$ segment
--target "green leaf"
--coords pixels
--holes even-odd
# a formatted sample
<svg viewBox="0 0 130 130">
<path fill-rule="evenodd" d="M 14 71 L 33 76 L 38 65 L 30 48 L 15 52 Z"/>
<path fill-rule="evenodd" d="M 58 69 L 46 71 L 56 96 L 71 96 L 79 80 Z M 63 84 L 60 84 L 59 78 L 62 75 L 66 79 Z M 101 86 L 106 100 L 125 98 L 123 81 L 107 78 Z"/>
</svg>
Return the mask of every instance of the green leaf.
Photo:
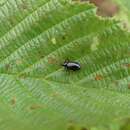
<svg viewBox="0 0 130 130">
<path fill-rule="evenodd" d="M 123 26 L 127 28 L 129 31 L 130 29 L 130 23 L 129 25 L 130 17 L 130 11 L 129 13 L 130 4 L 129 0 L 113 0 L 118 4 L 119 8 L 119 12 L 117 16 L 115 17 L 118 19 L 122 20 L 123 24 Z"/>
<path fill-rule="evenodd" d="M 130 95 L 129 84 L 130 78 L 129 74 L 130 70 L 130 34 L 121 29 L 118 21 L 107 19 L 103 19 L 95 15 L 95 7 L 86 3 L 73 2 L 70 0 L 30 0 L 26 1 L 22 0 L 3 0 L 3 1 L 0 7 L 0 64 L 0 129 L 5 130 L 56 130 L 81 130 L 96 126 L 103 126 L 108 124 L 130 116 Z M 61 65 L 66 59 L 79 62 L 81 65 L 81 70 L 73 72 L 71 71 L 65 71 Z"/>
</svg>

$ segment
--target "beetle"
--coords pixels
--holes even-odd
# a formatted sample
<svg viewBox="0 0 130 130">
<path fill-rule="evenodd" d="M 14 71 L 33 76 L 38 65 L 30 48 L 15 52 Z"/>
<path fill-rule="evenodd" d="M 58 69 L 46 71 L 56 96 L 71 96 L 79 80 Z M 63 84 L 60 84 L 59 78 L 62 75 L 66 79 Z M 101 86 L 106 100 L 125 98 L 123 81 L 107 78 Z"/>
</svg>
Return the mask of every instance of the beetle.
<svg viewBox="0 0 130 130">
<path fill-rule="evenodd" d="M 65 60 L 64 64 L 61 65 L 64 66 L 65 69 L 67 70 L 71 70 L 76 71 L 81 69 L 80 63 L 67 60 Z"/>
</svg>

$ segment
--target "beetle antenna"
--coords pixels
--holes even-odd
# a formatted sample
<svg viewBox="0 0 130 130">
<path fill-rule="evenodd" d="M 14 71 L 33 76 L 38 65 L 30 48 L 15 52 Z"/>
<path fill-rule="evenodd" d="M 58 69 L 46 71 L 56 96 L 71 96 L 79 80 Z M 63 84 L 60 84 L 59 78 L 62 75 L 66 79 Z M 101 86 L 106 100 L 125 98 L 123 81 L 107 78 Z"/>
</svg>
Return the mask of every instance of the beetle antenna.
<svg viewBox="0 0 130 130">
<path fill-rule="evenodd" d="M 67 59 L 65 59 L 64 63 L 68 63 L 69 61 L 68 57 Z"/>
</svg>

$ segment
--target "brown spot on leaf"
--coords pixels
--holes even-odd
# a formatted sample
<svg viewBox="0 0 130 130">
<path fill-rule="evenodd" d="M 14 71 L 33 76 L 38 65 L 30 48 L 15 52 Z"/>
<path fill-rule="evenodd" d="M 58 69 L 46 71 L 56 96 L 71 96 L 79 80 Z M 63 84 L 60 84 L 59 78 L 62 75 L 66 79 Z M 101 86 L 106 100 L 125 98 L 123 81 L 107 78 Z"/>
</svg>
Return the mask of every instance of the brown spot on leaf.
<svg viewBox="0 0 130 130">
<path fill-rule="evenodd" d="M 30 109 L 33 110 L 42 108 L 43 106 L 38 104 L 34 104 L 30 106 Z"/>
<path fill-rule="evenodd" d="M 10 64 L 6 64 L 5 67 L 7 71 L 11 68 L 11 65 Z"/>
<path fill-rule="evenodd" d="M 125 64 L 121 64 L 121 68 L 123 69 L 127 69 L 130 68 L 130 63 L 123 63 Z"/>
<path fill-rule="evenodd" d="M 119 8 L 116 4 L 110 1 L 103 1 L 105 2 L 101 2 L 103 3 L 99 5 L 101 6 L 99 6 L 97 14 L 103 16 L 107 16 L 112 17 L 118 12 Z"/>
<path fill-rule="evenodd" d="M 48 57 L 48 63 L 51 64 L 56 64 L 56 62 L 57 62 L 55 58 L 51 57 Z"/>
<path fill-rule="evenodd" d="M 101 75 L 96 75 L 95 80 L 102 80 L 103 78 L 103 76 Z"/>
<path fill-rule="evenodd" d="M 111 17 L 115 15 L 119 10 L 119 6 L 111 0 L 88 0 L 89 2 L 94 4 L 98 7 L 97 12 L 98 15 L 102 16 L 106 16 Z M 86 0 L 82 0 L 84 1 Z"/>
<path fill-rule="evenodd" d="M 51 94 L 52 97 L 56 97 L 60 95 L 58 92 L 55 92 Z"/>
<path fill-rule="evenodd" d="M 130 84 L 128 84 L 128 89 L 130 89 Z"/>
<path fill-rule="evenodd" d="M 123 28 L 127 29 L 128 27 L 128 23 L 123 21 Z"/>
<path fill-rule="evenodd" d="M 16 97 L 13 97 L 11 100 L 11 105 L 15 105 L 16 103 Z"/>
<path fill-rule="evenodd" d="M 125 66 L 129 68 L 130 66 L 130 64 L 126 64 Z"/>
</svg>

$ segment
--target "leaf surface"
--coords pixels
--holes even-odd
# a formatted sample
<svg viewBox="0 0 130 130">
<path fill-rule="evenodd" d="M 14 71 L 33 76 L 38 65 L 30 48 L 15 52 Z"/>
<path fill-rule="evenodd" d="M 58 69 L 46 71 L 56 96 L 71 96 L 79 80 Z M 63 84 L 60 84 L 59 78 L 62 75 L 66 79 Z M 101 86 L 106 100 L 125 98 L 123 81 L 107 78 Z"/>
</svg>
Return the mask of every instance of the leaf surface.
<svg viewBox="0 0 130 130">
<path fill-rule="evenodd" d="M 130 55 L 130 34 L 119 27 L 119 22 L 114 20 L 103 19 L 95 15 L 95 7 L 87 3 L 80 3 L 67 0 L 30 0 L 26 1 L 20 0 L 2 0 L 0 7 L 0 88 L 0 116 L 0 129 L 5 130 L 44 130 L 67 130 L 88 128 L 92 126 L 104 125 L 130 116 L 130 98 L 129 89 Z M 65 71 L 61 65 L 66 59 L 79 62 L 81 65 L 81 70 L 76 72 L 69 71 Z"/>
</svg>

